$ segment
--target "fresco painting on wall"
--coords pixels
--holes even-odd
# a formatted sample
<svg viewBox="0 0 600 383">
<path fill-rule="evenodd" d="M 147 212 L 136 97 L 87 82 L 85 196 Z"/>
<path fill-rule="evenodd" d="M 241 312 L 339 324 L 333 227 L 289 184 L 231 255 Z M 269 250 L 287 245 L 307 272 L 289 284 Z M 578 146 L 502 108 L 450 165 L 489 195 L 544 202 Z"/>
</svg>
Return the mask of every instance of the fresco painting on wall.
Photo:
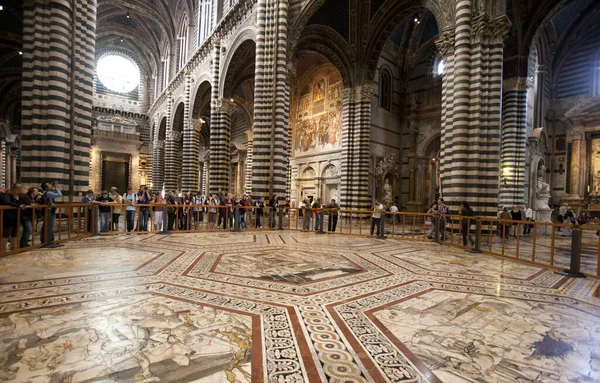
<svg viewBox="0 0 600 383">
<path fill-rule="evenodd" d="M 340 75 L 334 69 L 325 69 L 315 75 L 303 89 L 296 117 L 294 148 L 295 154 L 300 154 L 338 149 L 341 145 L 342 115 L 341 96 L 342 80 Z"/>
<path fill-rule="evenodd" d="M 596 138 L 592 140 L 592 166 L 593 184 L 593 188 L 592 192 L 596 192 L 596 194 L 600 193 L 600 138 Z"/>
</svg>

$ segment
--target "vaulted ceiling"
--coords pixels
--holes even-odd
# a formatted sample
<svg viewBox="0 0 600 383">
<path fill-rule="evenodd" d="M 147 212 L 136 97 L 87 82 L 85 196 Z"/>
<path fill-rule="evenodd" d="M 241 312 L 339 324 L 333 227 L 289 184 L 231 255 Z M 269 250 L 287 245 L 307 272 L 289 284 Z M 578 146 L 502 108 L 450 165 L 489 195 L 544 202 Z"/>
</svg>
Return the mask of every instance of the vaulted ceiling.
<svg viewBox="0 0 600 383">
<path fill-rule="evenodd" d="M 184 14 L 188 14 L 190 19 L 194 19 L 191 15 L 194 8 L 192 0 L 98 0 L 96 53 L 101 54 L 107 50 L 121 50 L 125 51 L 138 60 L 147 74 L 151 74 L 159 63 L 164 45 L 167 42 L 172 50 L 176 43 L 177 30 L 182 20 Z"/>
</svg>

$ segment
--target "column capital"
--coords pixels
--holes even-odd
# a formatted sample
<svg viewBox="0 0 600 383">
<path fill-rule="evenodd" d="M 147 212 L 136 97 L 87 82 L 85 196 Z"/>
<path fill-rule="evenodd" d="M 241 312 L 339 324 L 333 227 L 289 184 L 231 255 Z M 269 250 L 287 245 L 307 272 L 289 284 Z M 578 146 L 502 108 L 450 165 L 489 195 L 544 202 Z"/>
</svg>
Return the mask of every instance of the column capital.
<svg viewBox="0 0 600 383">
<path fill-rule="evenodd" d="M 510 77 L 512 78 L 504 79 L 503 82 L 503 89 L 506 93 L 506 91 L 519 90 L 527 90 L 531 86 L 527 78 L 525 77 Z"/>
<path fill-rule="evenodd" d="M 214 106 L 217 112 L 226 114 L 227 115 L 231 115 L 233 111 L 235 108 L 235 102 L 231 99 L 221 98 L 214 101 Z"/>
<path fill-rule="evenodd" d="M 189 124 L 189 125 L 194 131 L 199 132 L 200 132 L 205 123 L 205 121 L 201 118 L 196 119 L 192 118 L 191 117 Z"/>
<path fill-rule="evenodd" d="M 472 34 L 474 43 L 487 42 L 495 44 L 503 43 L 511 30 L 512 26 L 511 22 L 505 15 L 492 19 L 485 13 L 482 13 L 474 17 L 472 25 Z"/>
<path fill-rule="evenodd" d="M 154 140 L 153 142 L 153 146 L 160 149 L 164 148 L 164 141 L 160 140 Z"/>
<path fill-rule="evenodd" d="M 166 132 L 166 137 L 167 141 L 178 141 L 181 137 L 182 132 L 171 130 L 170 130 Z"/>
<path fill-rule="evenodd" d="M 446 29 L 442 31 L 439 38 L 435 43 L 445 59 L 447 59 L 453 55 L 455 46 L 455 33 L 454 29 L 450 28 L 451 29 Z"/>
<path fill-rule="evenodd" d="M 508 36 L 512 28 L 512 24 L 509 19 L 506 15 L 503 15 L 493 19 L 490 23 L 489 26 L 491 33 L 490 43 L 503 43 Z"/>
<path fill-rule="evenodd" d="M 483 41 L 487 41 L 491 37 L 490 18 L 486 13 L 480 13 L 473 17 L 472 22 L 472 37 L 473 43 L 479 43 Z"/>
<path fill-rule="evenodd" d="M 377 92 L 377 85 L 374 83 L 369 83 L 360 85 L 350 88 L 346 88 L 342 89 L 342 99 L 346 101 L 370 101 L 375 93 Z"/>
<path fill-rule="evenodd" d="M 248 143 L 249 142 L 253 141 L 253 130 L 254 129 L 250 128 L 245 131 L 245 132 L 247 139 Z"/>
<path fill-rule="evenodd" d="M 567 130 L 567 134 L 568 140 L 580 140 L 584 138 L 585 132 L 583 127 L 581 126 L 570 126 Z"/>
</svg>

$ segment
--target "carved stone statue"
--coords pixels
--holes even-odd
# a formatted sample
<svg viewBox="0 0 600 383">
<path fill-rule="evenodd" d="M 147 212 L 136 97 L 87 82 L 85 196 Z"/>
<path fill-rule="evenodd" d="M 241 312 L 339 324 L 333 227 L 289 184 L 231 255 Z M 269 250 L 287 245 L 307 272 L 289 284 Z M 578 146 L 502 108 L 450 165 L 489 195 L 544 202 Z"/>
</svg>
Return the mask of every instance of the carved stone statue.
<svg viewBox="0 0 600 383">
<path fill-rule="evenodd" d="M 386 179 L 384 184 L 383 191 L 384 191 L 383 196 L 383 201 L 387 204 L 391 203 L 392 201 L 392 192 L 390 184 L 388 179 Z"/>
<path fill-rule="evenodd" d="M 535 209 L 549 209 L 549 200 L 551 196 L 549 184 L 544 181 L 544 175 L 546 167 L 542 164 L 538 171 L 537 177 L 536 190 L 536 198 Z"/>
</svg>

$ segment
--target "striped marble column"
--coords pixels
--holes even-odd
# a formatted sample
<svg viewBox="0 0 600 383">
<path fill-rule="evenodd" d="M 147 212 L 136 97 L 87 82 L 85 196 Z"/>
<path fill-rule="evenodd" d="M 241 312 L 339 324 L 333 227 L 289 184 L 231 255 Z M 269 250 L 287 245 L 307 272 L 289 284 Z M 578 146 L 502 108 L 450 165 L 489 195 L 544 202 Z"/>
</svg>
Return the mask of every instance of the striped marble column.
<svg viewBox="0 0 600 383">
<path fill-rule="evenodd" d="M 340 202 L 342 207 L 346 209 L 369 209 L 371 204 L 368 187 L 369 183 L 370 155 L 370 128 L 371 102 L 377 88 L 374 84 L 366 84 L 352 88 L 347 88 L 342 91 L 342 138 L 341 187 Z"/>
<path fill-rule="evenodd" d="M 258 0 L 257 23 L 258 29 L 256 45 L 256 58 L 253 133 L 254 131 L 252 178 L 252 194 L 256 197 L 269 197 L 272 193 L 283 197 L 286 192 L 286 177 L 288 162 L 288 127 L 289 105 L 289 86 L 287 60 L 287 26 L 288 0 L 283 0 L 276 2 L 268 0 Z"/>
<path fill-rule="evenodd" d="M 164 186 L 164 172 L 165 150 L 165 142 L 155 139 L 153 143 L 152 173 L 153 187 L 151 188 L 155 191 L 159 191 L 163 190 Z"/>
<path fill-rule="evenodd" d="M 441 137 L 449 137 L 448 129 L 452 127 L 453 123 L 452 116 L 452 110 L 454 97 L 452 95 L 454 84 L 454 60 L 455 32 L 452 28 L 441 32 L 441 35 L 436 44 L 443 56 L 445 63 L 445 72 L 442 78 L 442 101 L 441 124 Z M 450 157 L 445 140 L 442 139 L 440 150 L 440 179 L 441 177 L 440 193 L 444 195 L 444 186 L 449 180 L 451 172 L 447 171 L 449 164 L 448 160 Z"/>
<path fill-rule="evenodd" d="M 202 195 L 208 197 L 207 194 L 208 187 L 207 189 L 208 177 L 208 164 L 205 160 L 202 164 L 202 187 L 201 191 Z"/>
<path fill-rule="evenodd" d="M 471 106 L 469 146 L 470 163 L 474 165 L 472 169 L 474 177 L 471 177 L 469 188 L 465 193 L 467 199 L 478 213 L 484 215 L 496 215 L 499 198 L 499 190 L 501 151 L 501 129 L 503 46 L 503 42 L 510 29 L 510 24 L 505 16 L 491 20 L 486 14 L 481 13 L 473 18 L 472 48 L 471 67 L 471 92 L 470 96 Z"/>
<path fill-rule="evenodd" d="M 184 88 L 185 95 L 184 108 L 183 155 L 181 174 L 182 174 L 182 190 L 186 192 L 198 192 L 199 180 L 199 173 L 200 131 L 204 121 L 200 119 L 194 120 L 190 119 L 191 97 L 191 88 L 192 80 L 191 76 L 186 76 Z"/>
<path fill-rule="evenodd" d="M 247 140 L 246 148 L 247 152 L 246 163 L 246 173 L 245 192 L 251 195 L 252 191 L 252 167 L 253 162 L 252 158 L 253 144 L 253 138 L 252 129 L 248 129 L 246 132 Z"/>
<path fill-rule="evenodd" d="M 445 144 L 441 160 L 441 171 L 443 183 L 443 195 L 453 210 L 457 210 L 459 201 L 466 199 L 466 195 L 474 167 L 471 162 L 469 148 L 470 141 L 469 130 L 470 106 L 471 44 L 471 0 L 457 0 L 456 5 L 456 19 L 454 41 L 454 69 L 452 77 L 452 88 L 447 89 L 447 96 L 451 95 L 447 101 L 447 106 L 451 106 L 446 112 L 447 121 L 445 131 L 441 137 L 441 142 Z"/>
<path fill-rule="evenodd" d="M 527 95 L 527 79 L 523 77 L 515 77 L 504 80 L 503 87 L 504 92 L 503 97 L 502 137 L 501 150 L 500 191 L 499 204 L 503 206 L 520 205 L 524 203 L 526 179 L 526 155 L 527 133 L 526 121 Z"/>
<path fill-rule="evenodd" d="M 210 182 L 209 180 L 210 193 L 225 192 L 230 192 L 230 179 L 231 157 L 230 153 L 231 133 L 231 121 L 232 113 L 235 107 L 235 103 L 227 99 L 218 99 L 212 101 L 211 108 L 210 147 L 210 165 L 209 172 Z"/>
<path fill-rule="evenodd" d="M 84 191 L 89 185 L 89 167 L 95 60 L 96 18 L 97 0 L 92 0 L 25 0 L 24 5 L 24 18 L 22 95 L 22 168 L 22 182 L 31 185 L 39 185 L 41 181 L 57 180 L 67 189 L 69 182 L 69 168 L 72 157 L 69 150 L 71 127 L 71 115 L 76 116 L 74 128 L 75 151 L 74 156 L 74 192 Z M 74 112 L 71 108 L 71 98 L 74 94 Z M 74 71 L 75 75 L 73 85 L 70 76 Z M 72 57 L 78 57 L 73 64 Z"/>
<path fill-rule="evenodd" d="M 181 165 L 179 159 L 179 147 L 182 133 L 177 131 L 169 130 L 166 135 L 165 146 L 165 175 L 164 179 L 165 189 L 169 191 L 178 190 L 178 178 L 181 173 Z"/>
</svg>

